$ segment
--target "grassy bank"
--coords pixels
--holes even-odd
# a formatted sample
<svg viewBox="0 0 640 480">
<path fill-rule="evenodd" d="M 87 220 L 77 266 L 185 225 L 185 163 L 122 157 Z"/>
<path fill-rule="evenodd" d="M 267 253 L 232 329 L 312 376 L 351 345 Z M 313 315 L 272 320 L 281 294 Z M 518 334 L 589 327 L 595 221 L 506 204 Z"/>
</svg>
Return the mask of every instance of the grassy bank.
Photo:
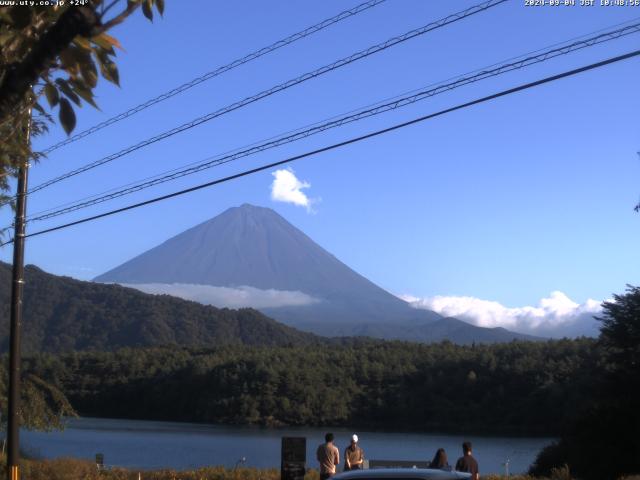
<svg viewBox="0 0 640 480">
<path fill-rule="evenodd" d="M 120 468 L 98 471 L 94 462 L 70 458 L 62 458 L 53 460 L 21 460 L 21 478 L 25 480 L 139 480 L 200 480 L 279 480 L 280 472 L 276 469 L 258 469 L 248 468 L 228 469 L 221 467 L 209 467 L 185 471 L 165 470 L 143 471 Z M 306 480 L 318 480 L 317 472 L 311 472 Z M 6 464 L 2 461 L 2 476 L 6 475 Z"/>
<path fill-rule="evenodd" d="M 267 469 L 247 468 L 229 469 L 222 467 L 210 467 L 184 471 L 166 470 L 144 471 L 125 469 L 114 469 L 98 471 L 94 462 L 91 461 L 67 458 L 52 460 L 32 460 L 26 459 L 21 462 L 21 477 L 25 480 L 139 480 L 203 480 L 280 480 L 280 473 L 278 469 Z M 503 475 L 482 475 L 482 480 L 576 480 L 564 469 L 559 469 L 548 479 L 537 478 L 524 475 L 518 475 L 507 477 Z M 318 480 L 319 476 L 317 470 L 309 470 L 304 480 Z M 1 475 L 6 475 L 5 461 L 2 457 L 0 464 Z M 640 476 L 633 476 L 620 480 L 640 480 Z"/>
</svg>

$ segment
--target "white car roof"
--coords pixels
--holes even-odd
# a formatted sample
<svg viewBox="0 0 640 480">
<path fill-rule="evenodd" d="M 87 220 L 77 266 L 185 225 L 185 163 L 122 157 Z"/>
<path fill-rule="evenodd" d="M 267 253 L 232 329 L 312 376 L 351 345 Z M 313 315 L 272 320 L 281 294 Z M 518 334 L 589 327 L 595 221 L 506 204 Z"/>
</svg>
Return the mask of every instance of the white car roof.
<svg viewBox="0 0 640 480">
<path fill-rule="evenodd" d="M 369 479 L 378 480 L 390 479 L 407 480 L 444 480 L 467 479 L 472 476 L 468 473 L 435 469 L 413 468 L 370 468 L 372 469 L 356 470 L 340 473 L 332 477 L 334 480 L 365 480 Z"/>
</svg>

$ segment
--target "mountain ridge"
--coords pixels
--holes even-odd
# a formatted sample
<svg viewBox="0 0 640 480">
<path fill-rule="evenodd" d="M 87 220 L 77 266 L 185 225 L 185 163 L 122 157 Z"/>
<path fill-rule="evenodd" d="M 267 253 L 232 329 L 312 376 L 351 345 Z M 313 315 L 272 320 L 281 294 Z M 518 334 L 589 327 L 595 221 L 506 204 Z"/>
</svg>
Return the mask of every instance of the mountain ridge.
<svg viewBox="0 0 640 480">
<path fill-rule="evenodd" d="M 296 314 L 306 317 L 317 309 L 328 308 L 333 316 L 340 314 L 340 321 L 366 317 L 368 321 L 386 321 L 390 318 L 425 321 L 439 319 L 440 315 L 430 311 L 413 309 L 404 301 L 384 290 L 343 263 L 271 209 L 244 204 L 239 207 L 233 207 L 213 218 L 190 228 L 94 279 L 99 282 L 116 282 L 130 285 L 151 283 L 209 285 L 219 287 L 249 286 L 261 289 L 274 289 L 286 291 L 300 291 L 317 299 L 325 305 L 297 309 Z M 268 309 L 278 319 L 279 311 Z"/>
<path fill-rule="evenodd" d="M 198 301 L 214 304 L 221 301 L 219 297 L 207 299 L 202 293 L 202 287 L 225 288 L 251 287 L 305 295 L 310 299 L 306 304 L 280 304 L 259 308 L 263 313 L 290 326 L 325 336 L 351 336 L 373 331 L 376 338 L 403 339 L 426 342 L 447 339 L 455 342 L 528 340 L 537 338 L 508 331 L 485 329 L 457 320 L 444 321 L 442 316 L 433 311 L 413 308 L 410 304 L 388 292 L 350 268 L 273 210 L 248 204 L 226 210 L 220 214 L 182 232 L 95 278 L 98 282 L 118 282 L 144 290 L 151 284 L 164 286 L 163 293 L 187 296 L 185 288 L 201 289 Z M 450 335 L 445 334 L 448 324 Z"/>
<path fill-rule="evenodd" d="M 320 340 L 312 334 L 299 331 L 278 322 L 253 309 L 221 309 L 165 295 L 149 295 L 132 288 L 82 281 L 48 273 L 33 265 L 26 265 L 25 270 L 24 308 L 22 343 L 24 352 L 56 352 L 82 350 L 112 350 L 123 347 L 138 347 L 174 344 L 189 346 L 234 345 L 302 345 L 316 343 Z M 0 299 L 7 300 L 0 303 L 0 351 L 6 351 L 8 346 L 11 276 L 11 266 L 0 261 Z"/>
</svg>

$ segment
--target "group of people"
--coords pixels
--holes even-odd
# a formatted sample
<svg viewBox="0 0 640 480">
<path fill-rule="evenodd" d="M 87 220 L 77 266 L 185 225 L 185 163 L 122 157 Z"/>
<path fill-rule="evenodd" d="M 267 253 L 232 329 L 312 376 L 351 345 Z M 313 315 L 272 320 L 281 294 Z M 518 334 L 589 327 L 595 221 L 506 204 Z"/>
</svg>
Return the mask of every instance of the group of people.
<svg viewBox="0 0 640 480">
<path fill-rule="evenodd" d="M 337 465 L 340 463 L 340 456 L 338 448 L 334 444 L 334 435 L 328 432 L 325 436 L 325 443 L 318 446 L 317 453 L 317 459 L 320 465 L 320 480 L 325 480 L 336 474 Z M 358 437 L 355 433 L 351 439 L 350 445 L 344 450 L 344 471 L 362 469 L 364 462 L 364 451 L 358 445 Z"/>
<path fill-rule="evenodd" d="M 334 435 L 328 432 L 325 436 L 325 443 L 319 445 L 316 455 L 320 466 L 320 480 L 326 480 L 336 474 L 338 465 L 340 464 L 340 454 L 338 449 L 334 444 Z M 363 468 L 364 460 L 364 450 L 358 446 L 358 437 L 355 433 L 351 439 L 350 445 L 344 450 L 344 471 L 354 470 Z M 472 446 L 471 442 L 465 442 L 462 444 L 463 456 L 458 459 L 455 466 L 456 471 L 471 473 L 471 480 L 479 480 L 479 475 L 478 464 L 472 453 Z M 434 469 L 453 470 L 448 463 L 447 454 L 443 448 L 439 448 L 429 466 Z"/>
<path fill-rule="evenodd" d="M 458 459 L 455 466 L 456 471 L 471 473 L 471 480 L 479 480 L 479 473 L 478 464 L 472 453 L 472 446 L 471 442 L 465 442 L 462 444 L 463 456 Z M 439 448 L 429 466 L 434 469 L 452 470 L 451 466 L 448 463 L 447 454 L 443 448 Z"/>
</svg>

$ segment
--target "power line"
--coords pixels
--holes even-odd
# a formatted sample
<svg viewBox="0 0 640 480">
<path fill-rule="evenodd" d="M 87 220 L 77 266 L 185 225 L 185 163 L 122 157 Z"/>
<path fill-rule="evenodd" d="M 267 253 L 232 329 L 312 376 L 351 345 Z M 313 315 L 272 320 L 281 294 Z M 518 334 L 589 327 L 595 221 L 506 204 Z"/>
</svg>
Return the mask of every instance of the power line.
<svg viewBox="0 0 640 480">
<path fill-rule="evenodd" d="M 338 127 L 389 111 L 394 110 L 460 87 L 542 62 L 586 48 L 631 34 L 640 32 L 640 22 L 550 50 L 489 69 L 481 70 L 476 74 L 457 77 L 455 81 L 417 92 L 402 98 L 396 98 L 387 103 L 379 104 L 372 108 L 367 108 L 339 117 L 304 130 L 299 130 L 292 134 L 285 134 L 261 144 L 255 144 L 249 148 L 220 156 L 212 157 L 182 169 L 175 169 L 137 184 L 130 184 L 122 188 L 100 196 L 93 196 L 84 201 L 72 202 L 71 206 L 56 207 L 32 216 L 28 222 L 44 220 L 82 209 L 183 177 L 276 147 L 286 144 Z"/>
<path fill-rule="evenodd" d="M 120 151 L 54 178 L 30 189 L 30 194 L 119 158 L 131 153 L 144 147 L 200 125 L 211 120 L 304 82 L 357 61 L 406 41 L 491 8 L 506 2 L 508 0 L 489 0 L 431 23 L 358 52 L 325 66 L 292 79 L 203 116 L 126 148 Z"/>
<path fill-rule="evenodd" d="M 32 237 L 48 233 L 127 211 L 206 188 L 289 163 L 301 159 L 336 149 L 384 134 L 459 110 L 466 108 L 561 79 L 628 59 L 640 55 L 640 49 L 614 57 L 528 83 L 524 84 L 484 97 L 401 123 L 311 151 L 225 177 L 192 187 L 148 200 L 54 227 L 28 234 L 24 237 Z M 12 243 L 12 239 L 0 245 L 1 246 Z"/>
<path fill-rule="evenodd" d="M 370 0 L 307 28 L 233 61 L 212 71 L 206 73 L 169 91 L 155 97 L 130 109 L 93 126 L 45 149 L 42 153 L 47 154 L 90 135 L 100 130 L 134 115 L 152 106 L 188 90 L 200 84 L 247 63 L 311 35 L 339 22 L 376 6 L 387 0 Z"/>
<path fill-rule="evenodd" d="M 616 31 L 606 31 L 616 27 L 626 26 L 638 21 L 640 17 L 634 18 L 602 28 L 559 42 L 516 56 L 489 65 L 466 73 L 454 76 L 438 82 L 434 82 L 426 86 L 399 94 L 356 109 L 351 110 L 289 131 L 239 147 L 205 159 L 193 162 L 119 186 L 111 188 L 105 191 L 87 196 L 39 211 L 30 215 L 33 217 L 56 210 L 88 200 L 94 199 L 127 187 L 137 186 L 141 182 L 153 180 L 178 171 L 233 153 L 276 139 L 282 136 L 294 133 L 365 109 L 374 107 L 390 101 L 399 99 L 403 96 L 417 93 L 424 89 L 460 79 L 465 76 L 491 69 L 502 64 L 525 58 L 559 46 L 565 46 L 570 42 L 575 42 L 603 32 L 607 34 L 612 34 Z M 5 205 L 1 201 L 0 206 Z"/>
</svg>

